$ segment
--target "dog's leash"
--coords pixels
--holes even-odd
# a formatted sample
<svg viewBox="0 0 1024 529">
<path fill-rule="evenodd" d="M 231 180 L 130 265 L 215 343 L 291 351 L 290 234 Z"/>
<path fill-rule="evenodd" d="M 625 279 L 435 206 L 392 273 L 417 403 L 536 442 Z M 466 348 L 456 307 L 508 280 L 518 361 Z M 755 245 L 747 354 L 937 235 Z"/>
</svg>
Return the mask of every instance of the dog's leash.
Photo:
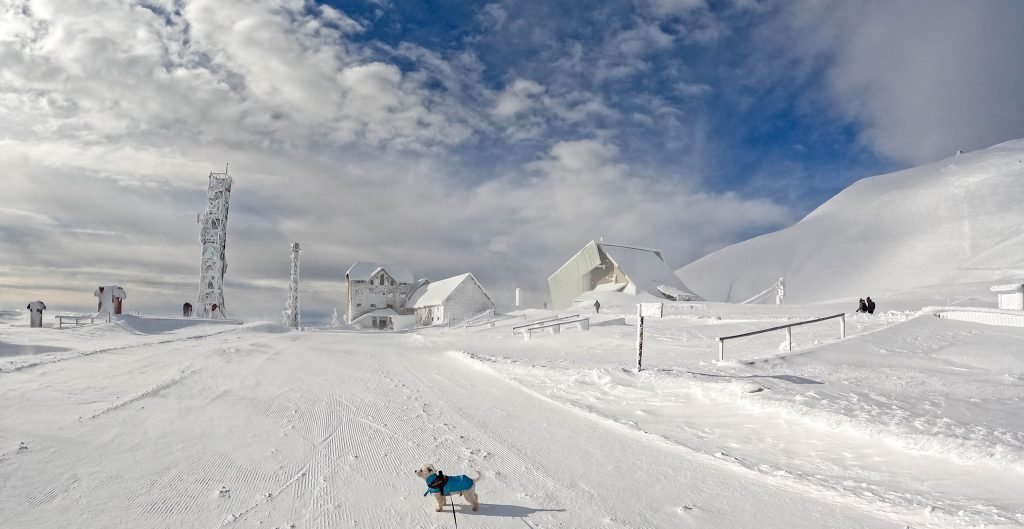
<svg viewBox="0 0 1024 529">
<path fill-rule="evenodd" d="M 434 480 L 429 485 L 430 488 L 437 488 L 440 492 L 442 498 L 445 497 L 444 488 L 448 481 L 448 477 L 444 475 L 440 470 Z M 453 499 L 449 495 L 449 500 L 451 504 L 455 529 L 457 529 L 457 518 Z"/>
</svg>

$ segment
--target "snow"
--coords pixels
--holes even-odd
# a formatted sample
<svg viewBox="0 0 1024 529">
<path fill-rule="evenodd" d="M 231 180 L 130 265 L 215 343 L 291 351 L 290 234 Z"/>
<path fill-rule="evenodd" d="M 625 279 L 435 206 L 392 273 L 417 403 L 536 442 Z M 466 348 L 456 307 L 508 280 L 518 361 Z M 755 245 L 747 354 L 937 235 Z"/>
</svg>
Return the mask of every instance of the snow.
<svg viewBox="0 0 1024 529">
<path fill-rule="evenodd" d="M 476 281 L 470 273 L 460 275 L 435 282 L 428 283 L 415 291 L 406 303 L 406 308 L 421 308 L 443 304 L 467 278 L 471 278 L 474 282 Z"/>
<path fill-rule="evenodd" d="M 651 527 L 762 528 L 1021 527 L 1024 521 L 1024 427 L 1024 329 L 985 326 L 936 318 L 929 312 L 888 311 L 870 316 L 847 314 L 848 339 L 840 340 L 835 320 L 794 328 L 794 353 L 778 353 L 783 331 L 730 342 L 725 362 L 717 362 L 716 337 L 837 313 L 846 305 L 742 305 L 666 302 L 664 318 L 646 320 L 644 372 L 634 374 L 635 306 L 620 293 L 608 292 L 589 332 L 571 328 L 526 342 L 509 332 L 512 325 L 557 314 L 534 309 L 489 326 L 383 333 L 342 331 L 298 332 L 273 324 L 232 325 L 205 320 L 125 317 L 113 323 L 61 329 L 29 329 L 26 311 L 0 311 L 0 489 L 6 526 L 51 527 L 73 518 L 77 527 L 439 527 L 451 524 L 451 512 L 435 513 L 413 469 L 429 461 L 451 474 L 482 472 L 480 510 L 474 513 L 456 500 L 460 525 L 471 527 Z"/>
<path fill-rule="evenodd" d="M 367 281 L 379 271 L 384 270 L 394 279 L 400 283 L 413 283 L 414 281 L 412 273 L 403 267 L 392 265 L 385 265 L 373 262 L 361 261 L 357 261 L 346 271 L 346 276 L 353 281 Z"/>
<path fill-rule="evenodd" d="M 450 527 L 452 512 L 436 513 L 414 469 L 431 462 L 450 475 L 481 473 L 479 512 L 456 500 L 459 525 L 483 528 L 627 527 L 640 528 L 1019 528 L 1024 526 L 1024 331 L 1024 311 L 998 309 L 990 286 L 1024 277 L 1018 234 L 1024 190 L 1019 176 L 1024 140 L 858 183 L 791 228 L 725 249 L 680 270 L 687 282 L 712 299 L 744 299 L 785 278 L 784 305 L 664 302 L 664 317 L 645 320 L 644 371 L 635 373 L 636 302 L 665 300 L 651 292 L 587 291 L 570 313 L 527 309 L 469 325 L 371 333 L 337 328 L 290 330 L 278 324 L 119 315 L 110 323 L 56 328 L 52 315 L 43 315 L 43 328 L 30 328 L 27 310 L 0 311 L 0 526 L 25 528 L 73 526 L 84 528 L 243 527 L 316 529 Z M 587 312 L 589 330 L 570 328 L 524 341 L 512 327 Z M 804 321 L 845 312 L 845 340 L 835 319 L 792 328 L 793 352 L 787 351 L 782 329 L 729 341 L 719 362 L 717 338 Z M 875 315 L 852 313 L 863 294 L 879 302 Z M 353 270 L 370 277 L 381 265 L 357 262 Z"/>
<path fill-rule="evenodd" d="M 680 269 L 677 274 L 698 294 L 707 299 L 738 302 L 756 294 L 784 276 L 786 283 L 786 302 L 812 302 L 870 297 L 880 302 L 905 291 L 951 284 L 988 283 L 1019 281 L 1024 275 L 1024 253 L 1019 251 L 1024 239 L 1019 227 L 1024 224 L 1024 140 L 1017 140 L 903 171 L 860 180 L 788 228 L 724 248 Z"/>
<path fill-rule="evenodd" d="M 611 244 L 601 242 L 597 246 L 626 274 L 639 291 L 654 294 L 661 292 L 668 292 L 682 297 L 678 299 L 692 299 L 696 298 L 685 284 L 676 276 L 665 262 L 659 251 Z"/>
</svg>

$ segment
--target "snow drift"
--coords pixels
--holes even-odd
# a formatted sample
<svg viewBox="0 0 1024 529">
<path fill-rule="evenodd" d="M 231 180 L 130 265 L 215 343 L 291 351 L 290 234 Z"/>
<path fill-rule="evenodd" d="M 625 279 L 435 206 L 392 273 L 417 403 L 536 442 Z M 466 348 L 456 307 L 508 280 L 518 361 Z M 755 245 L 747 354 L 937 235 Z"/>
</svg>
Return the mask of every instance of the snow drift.
<svg viewBox="0 0 1024 529">
<path fill-rule="evenodd" d="M 1015 280 L 1024 277 L 1024 235 L 1020 228 L 1024 223 L 1024 140 L 1015 140 L 979 151 L 960 155 L 923 166 L 859 180 L 791 227 L 724 248 L 676 271 L 683 281 L 706 299 L 739 302 L 765 289 L 780 277 L 786 277 L 786 301 L 810 302 L 885 295 L 922 287 L 973 282 Z"/>
</svg>

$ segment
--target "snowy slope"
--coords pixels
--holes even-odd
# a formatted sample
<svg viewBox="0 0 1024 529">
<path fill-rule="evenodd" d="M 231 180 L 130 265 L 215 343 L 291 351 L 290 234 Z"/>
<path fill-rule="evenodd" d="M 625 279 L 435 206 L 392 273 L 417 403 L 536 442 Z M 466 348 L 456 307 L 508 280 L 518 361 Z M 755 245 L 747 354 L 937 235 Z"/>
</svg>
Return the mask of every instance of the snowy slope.
<svg viewBox="0 0 1024 529">
<path fill-rule="evenodd" d="M 786 299 L 797 303 L 869 296 L 878 297 L 930 285 L 1024 279 L 1024 231 L 1024 140 L 1016 140 L 979 151 L 963 154 L 927 165 L 858 181 L 791 227 L 724 248 L 680 269 L 677 273 L 693 289 L 708 300 L 741 301 L 767 288 L 782 276 L 786 281 Z"/>
<path fill-rule="evenodd" d="M 472 512 L 458 499 L 459 526 L 485 528 L 541 527 L 726 528 L 957 528 L 1024 527 L 1024 423 L 1019 412 L 1024 396 L 1024 329 L 996 328 L 901 312 L 848 316 L 846 340 L 840 340 L 834 320 L 795 329 L 793 353 L 779 353 L 780 331 L 730 343 L 725 362 L 716 362 L 716 338 L 837 310 L 829 305 L 752 306 L 709 303 L 667 303 L 664 317 L 646 324 L 644 373 L 633 373 L 634 306 L 608 304 L 587 332 L 575 328 L 525 341 L 511 333 L 511 326 L 553 314 L 534 310 L 491 327 L 432 329 L 414 333 L 288 332 L 274 324 L 223 325 L 142 319 L 70 329 L 29 329 L 25 317 L 0 321 L 0 444 L 0 527 L 59 527 L 71 518 L 81 528 L 236 527 L 335 529 L 341 527 L 452 527 L 451 513 L 434 513 L 413 470 L 430 461 L 452 474 L 482 471 L 480 511 Z"/>
</svg>

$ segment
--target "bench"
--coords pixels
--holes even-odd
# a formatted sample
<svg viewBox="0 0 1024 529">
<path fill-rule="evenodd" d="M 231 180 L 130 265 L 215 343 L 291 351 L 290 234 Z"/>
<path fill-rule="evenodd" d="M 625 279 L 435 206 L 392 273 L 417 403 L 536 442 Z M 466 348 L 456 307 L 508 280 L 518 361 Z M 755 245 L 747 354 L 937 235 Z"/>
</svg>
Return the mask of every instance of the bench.
<svg viewBox="0 0 1024 529">
<path fill-rule="evenodd" d="M 65 320 L 69 320 L 73 321 L 75 326 L 83 325 L 83 320 L 88 320 L 90 324 L 94 324 L 98 318 L 102 322 L 110 323 L 110 313 L 95 313 L 93 314 L 55 314 L 54 316 L 58 321 L 58 327 L 62 328 Z"/>
</svg>

